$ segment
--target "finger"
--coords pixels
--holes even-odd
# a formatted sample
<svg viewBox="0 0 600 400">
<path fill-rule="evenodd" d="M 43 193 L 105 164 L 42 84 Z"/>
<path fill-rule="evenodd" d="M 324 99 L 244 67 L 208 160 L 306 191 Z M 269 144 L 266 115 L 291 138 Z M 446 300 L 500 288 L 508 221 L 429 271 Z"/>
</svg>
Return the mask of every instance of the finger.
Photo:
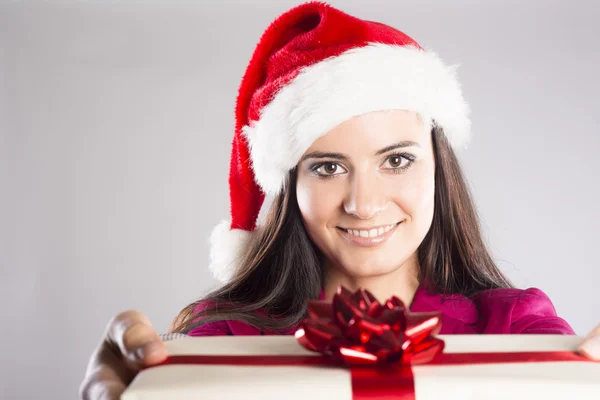
<svg viewBox="0 0 600 400">
<path fill-rule="evenodd" d="M 109 325 L 107 335 L 107 340 L 109 344 L 115 346 L 126 359 L 140 366 L 146 366 L 153 365 L 162 361 L 167 357 L 167 352 L 164 344 L 146 316 L 139 312 L 131 310 L 122 313 L 115 317 Z"/>
<path fill-rule="evenodd" d="M 600 360 L 600 325 L 598 325 L 587 337 L 583 340 L 579 346 L 579 352 L 586 357 L 593 360 Z"/>
<path fill-rule="evenodd" d="M 85 400 L 112 399 L 119 399 L 122 392 L 140 369 L 131 363 L 124 359 L 120 351 L 110 347 L 105 339 L 97 348 L 94 352 L 89 362 L 85 377 L 80 386 L 80 398 Z"/>
<path fill-rule="evenodd" d="M 109 378 L 102 376 L 104 373 L 96 373 L 89 376 L 82 384 L 80 390 L 80 398 L 84 400 L 119 400 L 127 385 L 119 379 Z"/>
</svg>

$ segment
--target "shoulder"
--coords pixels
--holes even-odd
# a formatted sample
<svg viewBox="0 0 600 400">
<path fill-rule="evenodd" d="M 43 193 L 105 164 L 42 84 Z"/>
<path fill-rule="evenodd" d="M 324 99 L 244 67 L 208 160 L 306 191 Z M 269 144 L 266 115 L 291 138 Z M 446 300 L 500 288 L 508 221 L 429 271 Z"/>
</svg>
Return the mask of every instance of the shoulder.
<svg viewBox="0 0 600 400">
<path fill-rule="evenodd" d="M 521 289 L 507 288 L 490 289 L 481 291 L 469 297 L 458 294 L 445 295 L 428 293 L 423 287 L 418 289 L 411 311 L 437 311 L 442 313 L 442 334 L 474 334 L 478 333 L 493 334 L 521 334 L 525 333 L 548 334 L 575 334 L 567 322 L 558 316 L 552 302 L 544 292 L 536 288 Z"/>
<path fill-rule="evenodd" d="M 556 316 L 556 311 L 553 304 L 548 296 L 541 290 L 537 288 L 520 289 L 508 288 L 500 288 L 496 289 L 484 290 L 476 294 L 471 298 L 477 305 L 479 310 L 487 313 L 508 312 L 514 317 L 519 317 L 528 314 L 534 314 L 540 316 Z"/>
<path fill-rule="evenodd" d="M 190 336 L 222 336 L 231 335 L 231 331 L 226 322 L 227 321 L 216 321 L 197 326 L 186 333 Z M 201 320 L 203 312 L 214 305 L 213 301 L 204 300 L 198 303 L 194 309 L 192 314 L 194 323 L 198 322 Z"/>
<path fill-rule="evenodd" d="M 574 334 L 573 330 L 565 320 L 557 316 L 556 310 L 550 298 L 541 290 L 537 288 L 519 289 L 503 288 L 482 291 L 473 296 L 472 300 L 476 305 L 485 329 L 494 333 L 523 333 Z"/>
<path fill-rule="evenodd" d="M 222 320 L 204 324 L 191 329 L 188 333 L 189 336 L 221 336 L 244 335 L 259 335 L 263 334 L 260 330 L 252 326 L 239 321 L 231 320 Z M 214 301 L 207 300 L 201 302 L 194 308 L 193 315 L 196 316 L 193 321 L 196 322 L 202 318 L 203 313 L 206 309 L 214 306 Z"/>
</svg>

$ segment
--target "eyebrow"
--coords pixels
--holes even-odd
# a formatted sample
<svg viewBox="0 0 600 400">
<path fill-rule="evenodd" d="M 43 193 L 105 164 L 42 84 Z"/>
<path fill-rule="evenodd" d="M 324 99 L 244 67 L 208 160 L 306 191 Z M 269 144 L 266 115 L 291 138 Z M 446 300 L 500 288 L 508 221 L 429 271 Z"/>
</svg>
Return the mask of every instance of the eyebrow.
<svg viewBox="0 0 600 400">
<path fill-rule="evenodd" d="M 331 159 L 346 160 L 349 158 L 347 156 L 341 153 L 314 151 L 309 153 L 302 157 L 301 161 L 312 158 L 319 159 L 327 158 Z M 374 155 L 381 155 L 390 151 L 401 148 L 410 147 L 420 147 L 420 145 L 413 141 L 402 141 L 386 147 L 377 151 Z"/>
<path fill-rule="evenodd" d="M 375 155 L 380 155 L 396 149 L 408 147 L 420 147 L 420 146 L 417 142 L 411 141 L 402 141 L 397 143 L 390 146 L 384 148 L 376 152 Z"/>
</svg>

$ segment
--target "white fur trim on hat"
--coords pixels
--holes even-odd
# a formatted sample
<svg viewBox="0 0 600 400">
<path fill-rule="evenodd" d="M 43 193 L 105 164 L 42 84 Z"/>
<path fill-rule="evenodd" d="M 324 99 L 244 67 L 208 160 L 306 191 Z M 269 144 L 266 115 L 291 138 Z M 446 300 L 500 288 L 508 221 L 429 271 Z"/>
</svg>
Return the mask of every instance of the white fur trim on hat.
<svg viewBox="0 0 600 400">
<path fill-rule="evenodd" d="M 209 267 L 215 278 L 222 282 L 228 282 L 233 276 L 239 263 L 239 259 L 242 255 L 247 245 L 252 232 L 239 229 L 230 229 L 231 220 L 223 220 L 213 229 L 210 239 L 210 255 L 211 261 Z"/>
<path fill-rule="evenodd" d="M 451 145 L 456 148 L 464 147 L 468 141 L 470 128 L 469 108 L 462 95 L 460 86 L 455 76 L 455 67 L 446 66 L 436 54 L 413 47 L 382 44 L 377 43 L 349 50 L 336 57 L 332 57 L 305 68 L 290 83 L 279 90 L 271 102 L 262 109 L 259 120 L 242 129 L 250 143 L 252 166 L 257 182 L 268 196 L 277 194 L 283 187 L 287 175 L 314 141 L 346 120 L 369 112 L 396 109 L 406 109 L 420 113 L 423 117 L 435 120 L 443 129 Z"/>
</svg>

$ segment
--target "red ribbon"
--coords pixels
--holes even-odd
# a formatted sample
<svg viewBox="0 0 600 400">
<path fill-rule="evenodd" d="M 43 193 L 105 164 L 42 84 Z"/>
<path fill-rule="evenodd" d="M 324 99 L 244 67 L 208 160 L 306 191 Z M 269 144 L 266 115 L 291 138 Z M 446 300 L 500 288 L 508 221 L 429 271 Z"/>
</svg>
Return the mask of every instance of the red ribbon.
<svg viewBox="0 0 600 400">
<path fill-rule="evenodd" d="M 350 367 L 353 400 L 376 399 L 396 399 L 415 400 L 414 379 L 411 365 L 427 363 L 431 365 L 454 365 L 554 361 L 590 361 L 574 352 L 464 353 L 460 354 L 442 353 L 444 342 L 436 337 L 441 327 L 441 313 L 410 313 L 398 297 L 393 297 L 381 305 L 367 290 L 359 290 L 353 293 L 340 286 L 331 303 L 312 300 L 308 306 L 308 318 L 303 321 L 302 328 L 296 332 L 297 339 L 307 349 L 321 353 L 321 356 L 173 356 L 160 364 L 193 364 L 247 366 L 294 366 L 339 367 L 342 363 Z"/>
<path fill-rule="evenodd" d="M 440 312 L 420 313 L 410 313 L 399 297 L 393 296 L 381 305 L 368 290 L 360 289 L 353 293 L 340 285 L 331 303 L 324 301 L 311 301 L 308 305 L 308 317 L 302 323 L 303 329 L 299 329 L 296 334 L 298 341 L 307 349 L 321 353 L 333 359 L 340 360 L 351 366 L 358 365 L 384 365 L 393 363 L 410 364 L 422 364 L 430 361 L 444 349 L 444 342 L 436 337 L 441 328 L 441 316 Z"/>
<path fill-rule="evenodd" d="M 414 379 L 411 366 L 398 363 L 375 367 L 355 366 L 350 366 L 353 400 L 379 399 L 389 399 L 415 400 Z M 340 363 L 332 358 L 316 356 L 279 356 L 271 355 L 249 356 L 213 356 L 192 355 L 188 356 L 169 356 L 161 365 L 184 364 L 246 366 L 292 366 L 339 367 Z M 441 353 L 427 365 L 454 365 L 508 363 L 516 363 L 576 361 L 591 361 L 576 353 L 565 351 L 554 352 L 484 353 Z"/>
</svg>

